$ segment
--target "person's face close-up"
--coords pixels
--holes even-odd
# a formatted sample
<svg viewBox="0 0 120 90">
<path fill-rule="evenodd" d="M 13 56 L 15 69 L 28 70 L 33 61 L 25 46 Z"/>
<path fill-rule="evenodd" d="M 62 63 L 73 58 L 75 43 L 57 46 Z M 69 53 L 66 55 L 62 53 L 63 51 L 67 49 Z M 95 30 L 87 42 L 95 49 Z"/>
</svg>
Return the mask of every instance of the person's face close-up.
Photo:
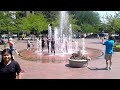
<svg viewBox="0 0 120 90">
<path fill-rule="evenodd" d="M 10 61 L 11 59 L 11 55 L 8 53 L 4 53 L 3 56 L 3 60 L 6 61 Z"/>
</svg>

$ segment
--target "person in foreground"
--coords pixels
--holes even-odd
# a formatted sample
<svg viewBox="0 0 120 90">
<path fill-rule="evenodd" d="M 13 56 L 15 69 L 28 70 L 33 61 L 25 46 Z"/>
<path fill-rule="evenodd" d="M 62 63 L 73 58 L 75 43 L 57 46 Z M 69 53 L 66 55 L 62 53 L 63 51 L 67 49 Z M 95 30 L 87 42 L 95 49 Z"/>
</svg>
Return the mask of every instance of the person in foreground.
<svg viewBox="0 0 120 90">
<path fill-rule="evenodd" d="M 112 58 L 114 43 L 115 45 L 114 38 L 111 36 L 109 36 L 108 40 L 103 43 L 103 45 L 105 45 L 106 46 L 105 51 L 105 55 L 106 65 L 106 69 L 109 70 L 111 69 L 112 63 Z M 111 63 L 110 64 L 110 65 L 107 64 Z"/>
<path fill-rule="evenodd" d="M 9 48 L 5 49 L 4 49 L 1 54 L 2 56 L 2 58 L 0 64 L 0 79 L 21 79 L 21 68 L 18 62 L 13 59 L 12 56 L 11 52 Z"/>
</svg>

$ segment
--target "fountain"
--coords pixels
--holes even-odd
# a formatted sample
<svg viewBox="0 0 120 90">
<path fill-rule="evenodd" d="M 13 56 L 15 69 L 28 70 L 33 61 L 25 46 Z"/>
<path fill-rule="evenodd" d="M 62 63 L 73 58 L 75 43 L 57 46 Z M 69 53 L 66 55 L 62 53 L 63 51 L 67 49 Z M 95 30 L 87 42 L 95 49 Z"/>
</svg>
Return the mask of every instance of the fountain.
<svg viewBox="0 0 120 90">
<path fill-rule="evenodd" d="M 43 62 L 58 62 L 67 61 L 68 63 L 68 58 L 70 58 L 71 54 L 75 53 L 79 51 L 83 54 L 92 54 L 88 56 L 93 57 L 96 55 L 90 53 L 92 53 L 97 52 L 93 50 L 88 48 L 85 48 L 85 41 L 83 37 L 82 42 L 82 48 L 80 51 L 80 43 L 78 41 L 74 41 L 72 38 L 72 26 L 73 25 L 69 24 L 69 19 L 68 21 L 69 16 L 67 11 L 60 11 L 60 23 L 59 27 L 55 27 L 54 30 L 54 34 L 52 31 L 51 24 L 48 25 L 48 39 L 54 38 L 55 42 L 55 54 L 54 56 L 51 52 L 51 42 L 49 43 L 49 53 L 47 48 L 45 48 L 42 53 L 41 46 L 41 39 L 37 39 L 36 44 L 36 49 L 24 50 L 21 51 L 20 54 L 22 57 L 28 60 L 40 61 Z M 98 55 L 95 56 L 98 56 L 102 53 L 98 50 L 98 53 L 94 53 Z"/>
<path fill-rule="evenodd" d="M 85 44 L 85 40 L 86 39 L 82 38 L 82 50 L 79 51 L 83 54 L 88 54 L 86 50 Z"/>
<path fill-rule="evenodd" d="M 86 50 L 85 44 L 85 40 L 86 39 L 82 38 L 82 49 L 81 50 L 79 49 L 78 53 L 73 53 L 71 57 L 67 60 L 69 60 L 69 65 L 72 67 L 82 67 L 89 62 L 87 61 L 91 59 L 91 58 L 85 54 L 88 54 Z"/>
<path fill-rule="evenodd" d="M 60 14 L 60 24 L 59 28 L 55 27 L 54 31 L 55 30 L 54 34 L 55 46 L 55 48 L 56 54 L 60 54 L 58 55 L 63 54 L 69 54 L 74 52 L 73 48 L 72 47 L 72 25 L 70 24 L 69 23 L 68 17 L 69 19 L 68 15 L 69 16 L 67 11 L 61 11 Z"/>
<path fill-rule="evenodd" d="M 39 40 L 38 38 L 37 41 L 37 52 L 40 53 L 41 53 L 42 47 L 41 49 L 41 39 Z"/>
<path fill-rule="evenodd" d="M 52 31 L 51 24 L 49 24 L 48 27 L 48 39 L 50 39 L 51 41 L 52 35 Z M 49 42 L 49 56 L 51 53 L 51 42 Z"/>
<path fill-rule="evenodd" d="M 76 46 L 76 49 L 73 48 L 73 46 L 72 42 L 73 44 L 72 39 L 72 26 L 73 25 L 69 24 L 69 19 L 68 21 L 69 16 L 67 11 L 60 11 L 60 16 L 59 21 L 60 19 L 60 23 L 59 27 L 55 27 L 54 30 L 54 35 L 51 27 L 53 25 L 49 24 L 48 27 L 48 38 L 51 42 L 51 39 L 54 38 L 55 42 L 55 55 L 61 55 L 70 54 L 74 52 L 76 51 L 74 50 L 78 50 Z M 52 55 L 51 50 L 51 43 L 50 41 L 49 43 L 49 50 L 48 54 L 51 55 Z M 38 45 L 37 46 L 38 48 Z"/>
</svg>

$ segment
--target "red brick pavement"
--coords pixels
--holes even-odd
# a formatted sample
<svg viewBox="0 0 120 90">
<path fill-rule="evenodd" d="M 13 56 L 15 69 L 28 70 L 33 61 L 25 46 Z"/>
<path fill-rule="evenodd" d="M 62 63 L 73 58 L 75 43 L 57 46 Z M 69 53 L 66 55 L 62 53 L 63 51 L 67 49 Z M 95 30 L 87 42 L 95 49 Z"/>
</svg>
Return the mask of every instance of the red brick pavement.
<svg viewBox="0 0 120 90">
<path fill-rule="evenodd" d="M 56 63 L 42 63 L 38 61 L 29 61 L 21 59 L 19 56 L 15 55 L 15 59 L 20 63 L 21 67 L 24 71 L 23 75 L 22 73 L 22 78 L 25 79 L 120 79 L 120 62 L 119 58 L 120 53 L 119 52 L 115 52 L 115 54 L 113 56 L 113 65 L 111 70 L 106 70 L 104 69 L 105 65 L 105 61 L 103 57 L 103 56 L 95 60 L 91 60 L 89 63 L 89 68 L 85 67 L 81 68 L 72 68 L 68 67 L 68 62 Z M 103 51 L 104 51 L 104 46 L 99 43 L 102 40 L 96 39 L 87 39 L 85 40 L 86 44 L 86 47 L 89 47 L 99 49 Z M 16 47 L 18 51 L 19 51 L 26 48 L 26 44 L 25 41 L 20 41 L 16 43 Z M 80 39 L 79 39 L 80 41 L 82 40 Z"/>
</svg>

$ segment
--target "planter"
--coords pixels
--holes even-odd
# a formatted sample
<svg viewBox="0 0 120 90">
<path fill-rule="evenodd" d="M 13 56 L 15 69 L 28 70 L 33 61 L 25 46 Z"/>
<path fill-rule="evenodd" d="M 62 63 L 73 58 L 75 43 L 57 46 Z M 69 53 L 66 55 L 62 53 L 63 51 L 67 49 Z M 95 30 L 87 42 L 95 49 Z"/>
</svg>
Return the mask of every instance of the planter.
<svg viewBox="0 0 120 90">
<path fill-rule="evenodd" d="M 69 59 L 69 63 L 70 67 L 78 67 L 76 68 L 80 67 L 78 68 L 82 67 L 88 63 L 88 60 L 83 60 L 85 59 L 79 60 L 73 59 Z"/>
</svg>

